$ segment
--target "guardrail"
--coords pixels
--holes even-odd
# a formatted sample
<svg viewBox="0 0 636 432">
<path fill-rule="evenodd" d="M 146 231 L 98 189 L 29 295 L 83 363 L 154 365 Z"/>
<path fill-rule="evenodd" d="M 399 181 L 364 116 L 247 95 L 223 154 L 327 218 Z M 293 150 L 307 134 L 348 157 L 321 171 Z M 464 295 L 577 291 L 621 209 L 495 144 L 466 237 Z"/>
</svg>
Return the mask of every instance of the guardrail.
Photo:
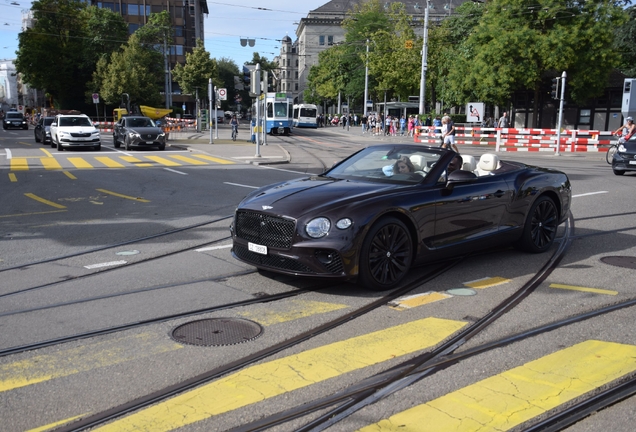
<svg viewBox="0 0 636 432">
<path fill-rule="evenodd" d="M 492 128 L 461 126 L 456 126 L 455 143 L 467 145 L 485 145 L 494 146 L 496 152 L 511 151 L 556 151 L 558 129 L 504 128 Z M 559 142 L 559 152 L 605 152 L 612 143 L 611 138 L 612 131 L 579 130 L 562 130 Z M 437 145 L 441 145 L 440 134 L 435 133 L 435 127 L 422 126 L 415 129 L 414 142 L 419 143 Z"/>
</svg>

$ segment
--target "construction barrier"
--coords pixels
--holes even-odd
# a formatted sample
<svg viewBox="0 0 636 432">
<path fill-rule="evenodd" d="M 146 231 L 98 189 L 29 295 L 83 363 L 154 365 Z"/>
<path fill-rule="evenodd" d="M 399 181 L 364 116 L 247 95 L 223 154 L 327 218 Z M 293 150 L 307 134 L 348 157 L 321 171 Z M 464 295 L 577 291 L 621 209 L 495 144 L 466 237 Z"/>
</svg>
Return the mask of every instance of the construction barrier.
<svg viewBox="0 0 636 432">
<path fill-rule="evenodd" d="M 481 127 L 456 126 L 455 143 L 466 145 L 483 145 L 494 146 L 496 152 L 511 151 L 555 151 L 557 142 L 558 130 L 554 129 L 485 128 Z M 559 152 L 605 152 L 611 144 L 612 131 L 582 130 L 562 130 L 559 142 Z M 436 134 L 434 126 L 424 126 L 416 128 L 415 142 L 437 146 L 441 144 L 440 134 Z"/>
</svg>

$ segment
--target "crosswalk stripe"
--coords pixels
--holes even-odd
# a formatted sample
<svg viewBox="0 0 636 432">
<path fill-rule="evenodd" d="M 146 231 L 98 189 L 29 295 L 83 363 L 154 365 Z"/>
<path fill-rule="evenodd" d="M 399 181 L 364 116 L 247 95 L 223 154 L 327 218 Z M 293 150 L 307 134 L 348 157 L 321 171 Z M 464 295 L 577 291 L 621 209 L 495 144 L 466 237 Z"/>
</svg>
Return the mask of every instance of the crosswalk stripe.
<svg viewBox="0 0 636 432">
<path fill-rule="evenodd" d="M 95 157 L 95 159 L 106 166 L 110 168 L 124 168 L 125 166 L 116 161 L 109 157 Z"/>
<path fill-rule="evenodd" d="M 206 155 L 205 155 L 196 154 L 192 156 L 202 159 L 207 160 L 221 164 L 235 164 L 235 162 L 229 160 L 223 159 L 218 158 Z"/>
<path fill-rule="evenodd" d="M 53 157 L 47 157 L 45 158 L 40 158 L 40 160 L 45 169 L 50 170 L 62 169 L 62 167 L 57 160 Z"/>
<path fill-rule="evenodd" d="M 470 432 L 477 430 L 508 430 L 601 386 L 633 372 L 636 368 L 636 346 L 595 340 L 590 340 L 562 350 L 468 386 L 426 403 L 409 409 L 372 425 L 362 428 L 358 432 L 377 432 L 423 430 L 429 431 Z"/>
<path fill-rule="evenodd" d="M 16 171 L 27 170 L 29 169 L 27 159 L 25 158 L 12 158 L 10 161 L 10 167 L 11 171 Z"/>
<path fill-rule="evenodd" d="M 91 164 L 84 160 L 84 159 L 76 157 L 69 157 L 67 160 L 77 168 L 82 169 L 89 169 L 94 168 Z"/>
<path fill-rule="evenodd" d="M 182 166 L 180 163 L 174 162 L 162 157 L 156 156 L 145 156 L 145 158 L 153 161 L 165 166 L 173 167 L 176 166 Z"/>
<path fill-rule="evenodd" d="M 376 364 L 429 348 L 437 344 L 467 324 L 463 322 L 434 318 L 426 318 L 338 342 L 247 368 L 243 370 L 150 407 L 96 429 L 100 431 L 169 431 L 210 418 L 216 415 L 253 404 L 270 398 Z"/>
<path fill-rule="evenodd" d="M 172 155 L 171 158 L 175 159 L 194 165 L 208 165 L 208 163 L 181 155 Z"/>
<path fill-rule="evenodd" d="M 120 159 L 124 160 L 126 162 L 135 164 L 135 166 L 144 167 L 149 167 L 154 166 L 151 164 L 143 161 L 135 157 L 131 156 L 120 156 Z"/>
</svg>

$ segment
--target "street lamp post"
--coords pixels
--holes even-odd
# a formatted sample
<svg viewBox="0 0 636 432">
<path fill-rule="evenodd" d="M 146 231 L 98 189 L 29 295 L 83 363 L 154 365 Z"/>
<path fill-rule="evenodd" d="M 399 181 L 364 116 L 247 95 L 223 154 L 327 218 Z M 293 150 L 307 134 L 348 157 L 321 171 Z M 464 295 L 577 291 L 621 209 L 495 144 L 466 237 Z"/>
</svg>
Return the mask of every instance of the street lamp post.
<svg viewBox="0 0 636 432">
<path fill-rule="evenodd" d="M 364 99 L 363 103 L 364 105 L 363 114 L 366 118 L 367 114 L 367 110 L 368 90 L 368 76 L 369 70 L 368 66 L 369 46 L 369 39 L 367 39 L 366 42 L 366 57 L 365 78 Z"/>
<path fill-rule="evenodd" d="M 425 11 L 424 25 L 423 36 L 422 59 L 421 72 L 420 91 L 419 100 L 419 114 L 424 116 L 425 112 L 425 88 L 426 82 L 427 60 L 428 31 L 429 10 L 430 0 L 426 0 Z"/>
</svg>

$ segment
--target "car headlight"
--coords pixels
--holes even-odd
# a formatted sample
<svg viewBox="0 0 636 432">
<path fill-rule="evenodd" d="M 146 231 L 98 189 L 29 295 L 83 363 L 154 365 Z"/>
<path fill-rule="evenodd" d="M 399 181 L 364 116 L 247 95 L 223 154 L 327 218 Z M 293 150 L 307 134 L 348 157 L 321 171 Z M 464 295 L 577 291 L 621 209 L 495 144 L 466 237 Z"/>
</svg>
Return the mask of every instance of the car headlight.
<svg viewBox="0 0 636 432">
<path fill-rule="evenodd" d="M 620 146 L 619 144 L 618 151 L 621 152 L 626 152 L 626 149 L 622 143 Z"/>
<path fill-rule="evenodd" d="M 314 219 L 307 223 L 305 228 L 306 232 L 310 237 L 315 238 L 319 238 L 323 237 L 328 234 L 331 225 L 330 220 L 324 217 L 320 217 Z"/>
<path fill-rule="evenodd" d="M 140 138 L 140 134 L 139 134 L 135 132 L 129 132 L 128 135 L 132 138 Z"/>
<path fill-rule="evenodd" d="M 336 227 L 339 229 L 343 230 L 349 228 L 352 224 L 352 220 L 348 218 L 343 218 L 339 220 L 338 220 L 336 224 Z"/>
</svg>

